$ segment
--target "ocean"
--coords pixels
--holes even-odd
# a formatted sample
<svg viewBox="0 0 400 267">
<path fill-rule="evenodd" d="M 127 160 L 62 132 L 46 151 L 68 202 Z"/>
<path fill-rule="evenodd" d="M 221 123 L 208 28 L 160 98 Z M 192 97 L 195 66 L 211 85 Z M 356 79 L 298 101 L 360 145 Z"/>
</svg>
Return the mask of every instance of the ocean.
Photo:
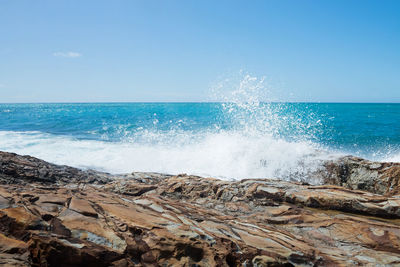
<svg viewBox="0 0 400 267">
<path fill-rule="evenodd" d="M 183 173 L 227 179 L 258 178 L 275 178 L 297 180 L 302 180 L 308 172 L 320 167 L 325 160 L 332 159 L 349 154 L 377 161 L 400 161 L 400 104 L 334 103 L 285 103 L 277 102 L 245 101 L 239 102 L 196 103 L 70 103 L 38 104 L 0 104 L 0 150 L 35 156 L 53 163 L 69 165 L 81 168 L 89 168 L 112 173 L 124 173 L 136 171 L 144 171 L 174 174 Z"/>
</svg>

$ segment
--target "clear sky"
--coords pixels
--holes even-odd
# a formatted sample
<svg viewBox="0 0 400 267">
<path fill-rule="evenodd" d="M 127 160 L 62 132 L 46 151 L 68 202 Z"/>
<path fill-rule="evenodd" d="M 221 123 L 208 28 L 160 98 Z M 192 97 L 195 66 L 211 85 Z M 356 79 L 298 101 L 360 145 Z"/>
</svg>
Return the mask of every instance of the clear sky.
<svg viewBox="0 0 400 267">
<path fill-rule="evenodd" d="M 400 102 L 400 1 L 335 0 L 313 1 L 300 0 L 288 1 L 235 1 L 231 0 L 141 1 L 90 1 L 58 0 L 54 1 L 0 0 L 0 102 L 150 101 L 205 101 L 211 85 L 226 76 L 243 70 L 257 76 L 266 76 L 282 100 L 336 102 Z"/>
</svg>

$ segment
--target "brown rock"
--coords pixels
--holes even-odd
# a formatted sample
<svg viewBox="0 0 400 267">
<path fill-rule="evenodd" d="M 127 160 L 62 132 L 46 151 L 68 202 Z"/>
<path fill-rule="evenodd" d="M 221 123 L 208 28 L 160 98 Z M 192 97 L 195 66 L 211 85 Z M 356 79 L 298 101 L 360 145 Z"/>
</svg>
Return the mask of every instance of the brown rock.
<svg viewBox="0 0 400 267">
<path fill-rule="evenodd" d="M 393 193 L 381 195 L 365 191 L 351 189 L 335 185 L 310 185 L 265 179 L 253 179 L 231 182 L 185 175 L 173 176 L 151 173 L 135 173 L 119 177 L 108 177 L 109 182 L 101 185 L 72 179 L 70 183 L 59 180 L 52 184 L 35 178 L 36 161 L 26 157 L 7 155 L 10 159 L 5 166 L 0 168 L 3 183 L 0 187 L 0 264 L 6 266 L 200 266 L 390 266 L 400 263 L 400 197 Z M 367 169 L 378 172 L 378 179 L 381 172 L 389 171 L 394 165 L 368 165 Z M 25 164 L 29 167 L 31 183 L 24 183 L 28 174 L 19 168 Z M 46 165 L 46 173 L 52 173 L 51 165 Z M 3 170 L 13 170 L 4 175 Z M 380 187 L 376 184 L 368 189 Z"/>
<path fill-rule="evenodd" d="M 90 204 L 87 200 L 81 199 L 74 197 L 73 197 L 70 202 L 69 207 L 70 209 L 78 212 L 86 216 L 97 217 L 98 215 L 97 213 Z"/>
<path fill-rule="evenodd" d="M 103 173 L 91 171 L 83 171 L 72 167 L 55 165 L 33 157 L 27 156 L 23 156 L 12 153 L 4 152 L 0 151 L 0 182 L 5 184 L 37 182 L 38 183 L 61 183 L 78 182 L 103 183 L 110 181 L 110 175 Z"/>
<path fill-rule="evenodd" d="M 400 163 L 390 163 L 374 162 L 351 156 L 347 156 L 333 161 L 329 161 L 325 163 L 325 169 L 315 174 L 321 177 L 323 182 L 347 187 L 348 188 L 368 191 L 373 193 L 391 196 L 392 195 L 400 194 Z"/>
</svg>

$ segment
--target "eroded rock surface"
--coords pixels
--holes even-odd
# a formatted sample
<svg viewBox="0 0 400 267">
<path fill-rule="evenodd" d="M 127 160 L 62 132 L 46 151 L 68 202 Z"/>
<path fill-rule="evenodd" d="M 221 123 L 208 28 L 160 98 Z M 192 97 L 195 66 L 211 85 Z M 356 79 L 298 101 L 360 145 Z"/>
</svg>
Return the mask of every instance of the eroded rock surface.
<svg viewBox="0 0 400 267">
<path fill-rule="evenodd" d="M 92 171 L 91 170 L 85 171 L 75 168 L 67 166 L 63 166 L 52 164 L 36 158 L 28 156 L 23 156 L 12 153 L 9 153 L 0 151 L 0 183 L 4 184 L 13 183 L 27 183 L 31 182 L 58 183 L 83 182 L 94 183 L 105 183 L 111 180 L 111 175 L 104 173 Z"/>
<path fill-rule="evenodd" d="M 373 162 L 360 158 L 349 156 L 343 157 L 337 160 L 329 161 L 325 163 L 325 170 L 319 173 L 323 179 L 324 183 L 333 184 L 348 187 L 346 188 L 363 190 L 379 194 L 390 195 L 400 194 L 400 163 L 391 163 Z"/>
<path fill-rule="evenodd" d="M 400 196 L 394 193 L 388 196 L 333 185 L 315 186 L 265 179 L 251 179 L 234 182 L 184 175 L 172 176 L 153 173 L 135 173 L 118 177 L 111 177 L 93 172 L 94 179 L 88 171 L 86 176 L 49 176 L 45 180 L 40 174 L 18 176 L 23 161 L 32 159 L 11 154 L 0 159 L 0 252 L 0 265 L 9 266 L 263 266 L 391 266 L 400 265 Z M 12 175 L 3 171 L 11 162 L 18 161 Z M 96 175 L 106 179 L 103 183 L 97 181 Z"/>
</svg>

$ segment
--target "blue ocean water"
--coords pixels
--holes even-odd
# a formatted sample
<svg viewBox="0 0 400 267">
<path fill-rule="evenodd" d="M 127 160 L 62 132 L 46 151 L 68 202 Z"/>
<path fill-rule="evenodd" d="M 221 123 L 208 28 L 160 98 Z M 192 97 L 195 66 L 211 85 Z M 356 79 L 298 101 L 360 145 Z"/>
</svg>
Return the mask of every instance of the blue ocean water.
<svg viewBox="0 0 400 267">
<path fill-rule="evenodd" d="M 299 179 L 308 171 L 317 168 L 324 160 L 347 154 L 357 155 L 368 159 L 382 161 L 400 161 L 400 104 L 276 103 L 252 101 L 246 102 L 202 103 L 107 103 L 41 104 L 0 104 L 0 150 L 32 155 L 56 163 L 117 173 L 136 171 L 149 171 L 169 173 L 186 173 L 227 178 L 268 177 Z"/>
</svg>

